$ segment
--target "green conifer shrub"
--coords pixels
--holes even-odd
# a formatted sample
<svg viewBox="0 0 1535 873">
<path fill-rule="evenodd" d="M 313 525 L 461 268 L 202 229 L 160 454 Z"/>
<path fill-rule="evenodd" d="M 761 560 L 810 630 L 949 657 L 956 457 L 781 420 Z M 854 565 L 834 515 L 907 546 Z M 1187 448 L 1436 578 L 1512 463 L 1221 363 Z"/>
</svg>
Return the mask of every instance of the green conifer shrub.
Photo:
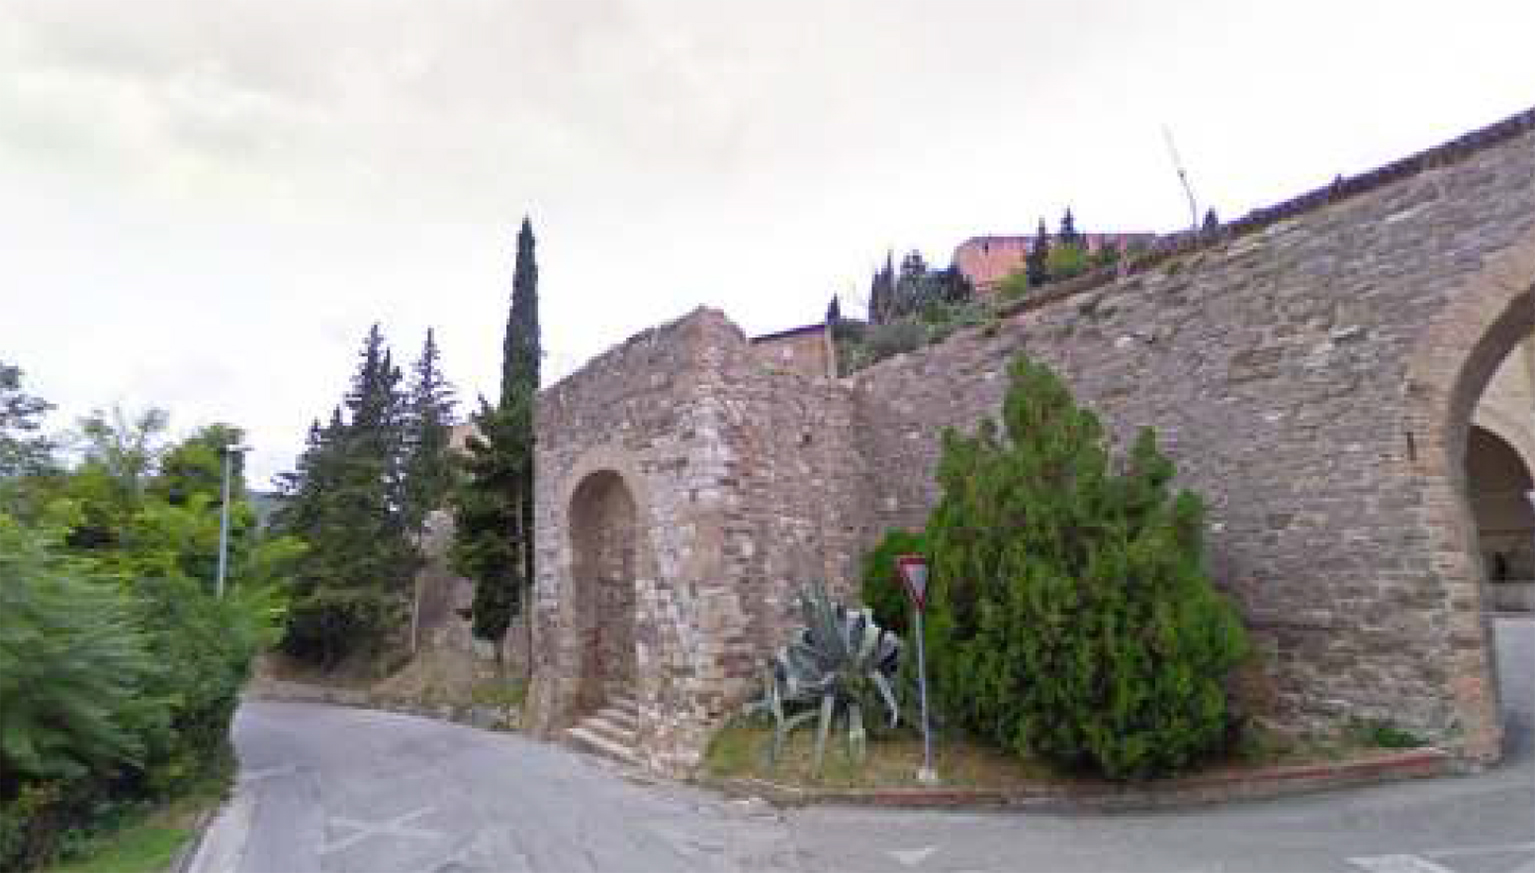
<svg viewBox="0 0 1535 873">
<path fill-rule="evenodd" d="M 1245 635 L 1233 607 L 1211 586 L 1202 562 L 1202 502 L 1188 491 L 1172 492 L 1173 465 L 1158 451 L 1151 431 L 1143 431 L 1126 459 L 1114 465 L 1105 433 L 1093 414 L 1076 406 L 1064 384 L 1049 369 L 1021 358 L 1013 366 L 1000 426 L 987 420 L 973 437 L 946 431 L 938 476 L 944 493 L 927 526 L 933 575 L 927 639 L 935 690 L 950 718 L 1001 746 L 1075 769 L 1091 770 L 1116 779 L 1143 778 L 1177 771 L 1223 743 L 1231 721 L 1224 681 L 1248 650 Z"/>
</svg>

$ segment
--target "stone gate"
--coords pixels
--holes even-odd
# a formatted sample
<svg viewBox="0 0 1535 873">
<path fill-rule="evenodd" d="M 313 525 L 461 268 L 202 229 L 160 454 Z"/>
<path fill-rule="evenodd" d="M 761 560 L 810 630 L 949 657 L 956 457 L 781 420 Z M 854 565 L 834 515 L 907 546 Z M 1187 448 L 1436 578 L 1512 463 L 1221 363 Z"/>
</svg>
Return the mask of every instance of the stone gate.
<svg viewBox="0 0 1535 873">
<path fill-rule="evenodd" d="M 971 428 L 1000 404 L 1008 361 L 1022 350 L 1056 368 L 1120 441 L 1149 425 L 1209 507 L 1209 565 L 1218 584 L 1236 600 L 1262 653 L 1261 670 L 1239 689 L 1249 704 L 1283 724 L 1312 729 L 1353 717 L 1382 717 L 1435 738 L 1471 760 L 1496 758 L 1501 735 L 1481 586 L 1485 575 L 1462 465 L 1474 408 L 1500 363 L 1535 328 L 1535 111 L 1168 247 L 1126 276 L 1091 276 L 1031 299 L 998 321 L 839 379 L 779 365 L 718 313 L 705 309 L 630 339 L 540 395 L 534 727 L 552 734 L 597 707 L 613 682 L 628 683 L 639 704 L 635 748 L 648 766 L 677 773 L 695 764 L 711 730 L 744 696 L 764 655 L 781 639 L 793 590 L 815 577 L 849 588 L 858 556 L 888 526 L 918 527 L 934 501 L 939 428 Z"/>
</svg>

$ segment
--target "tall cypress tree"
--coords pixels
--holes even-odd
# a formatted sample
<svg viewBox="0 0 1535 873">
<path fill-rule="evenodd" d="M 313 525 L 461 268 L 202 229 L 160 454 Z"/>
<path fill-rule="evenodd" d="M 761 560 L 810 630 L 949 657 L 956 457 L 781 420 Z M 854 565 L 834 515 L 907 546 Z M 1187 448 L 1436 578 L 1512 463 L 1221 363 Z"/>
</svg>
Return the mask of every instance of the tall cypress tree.
<svg viewBox="0 0 1535 873">
<path fill-rule="evenodd" d="M 894 317 L 896 289 L 895 274 L 893 263 L 893 253 L 887 252 L 887 260 L 885 265 L 876 271 L 871 281 L 869 304 L 869 322 L 876 325 L 885 323 Z"/>
<path fill-rule="evenodd" d="M 1040 218 L 1037 231 L 1030 250 L 1025 258 L 1025 268 L 1028 287 L 1035 288 L 1049 281 L 1048 267 L 1049 245 L 1049 238 L 1044 219 Z"/>
<path fill-rule="evenodd" d="M 1073 214 L 1071 208 L 1067 207 L 1062 218 L 1058 240 L 1061 245 L 1085 247 L 1083 237 L 1076 228 Z"/>
<path fill-rule="evenodd" d="M 518 236 L 511 305 L 504 339 L 500 402 L 493 407 L 482 399 L 480 412 L 473 417 L 479 434 L 470 438 L 464 468 L 466 474 L 455 500 L 456 521 L 453 559 L 456 570 L 475 582 L 475 596 L 471 611 L 474 635 L 487 640 L 500 640 L 524 602 L 524 592 L 534 579 L 533 530 L 533 414 L 540 373 L 540 341 L 537 311 L 537 271 L 531 222 L 525 218 Z"/>
</svg>

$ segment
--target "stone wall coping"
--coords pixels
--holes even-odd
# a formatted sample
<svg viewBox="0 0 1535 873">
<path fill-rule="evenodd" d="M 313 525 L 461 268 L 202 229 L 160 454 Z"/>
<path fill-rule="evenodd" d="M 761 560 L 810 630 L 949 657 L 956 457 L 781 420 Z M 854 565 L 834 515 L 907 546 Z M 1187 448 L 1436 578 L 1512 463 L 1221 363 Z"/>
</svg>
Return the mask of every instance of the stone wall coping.
<svg viewBox="0 0 1535 873">
<path fill-rule="evenodd" d="M 1435 747 L 1373 754 L 1345 761 L 1271 766 L 1253 770 L 1199 774 L 1139 784 L 1098 782 L 1046 783 L 1015 789 L 922 788 L 852 789 L 807 789 L 759 779 L 698 780 L 703 785 L 734 797 L 757 797 L 779 806 L 823 804 L 911 808 L 964 809 L 1012 809 L 1020 811 L 1077 813 L 1104 813 L 1173 808 L 1289 796 L 1412 779 L 1443 776 L 1453 772 L 1454 757 Z"/>
</svg>

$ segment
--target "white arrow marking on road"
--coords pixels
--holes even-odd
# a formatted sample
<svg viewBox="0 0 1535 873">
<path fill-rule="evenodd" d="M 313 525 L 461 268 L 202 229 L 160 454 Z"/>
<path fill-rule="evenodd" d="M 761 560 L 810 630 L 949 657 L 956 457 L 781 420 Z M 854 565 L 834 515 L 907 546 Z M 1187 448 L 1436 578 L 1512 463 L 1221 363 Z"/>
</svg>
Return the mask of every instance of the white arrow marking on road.
<svg viewBox="0 0 1535 873">
<path fill-rule="evenodd" d="M 1349 858 L 1349 863 L 1372 873 L 1454 873 L 1454 871 L 1419 856 L 1401 854 L 1380 856 Z"/>
<path fill-rule="evenodd" d="M 418 828 L 409 827 L 407 823 L 436 812 L 434 807 L 426 807 L 377 824 L 342 817 L 332 817 L 330 824 L 342 828 L 352 829 L 354 833 L 320 848 L 318 852 L 323 855 L 343 850 L 373 836 L 387 836 L 417 839 L 439 839 L 444 836 L 441 832 Z"/>
<path fill-rule="evenodd" d="M 888 854 L 907 867 L 913 867 L 920 864 L 936 851 L 936 845 L 923 848 L 908 850 L 889 850 Z"/>
</svg>

